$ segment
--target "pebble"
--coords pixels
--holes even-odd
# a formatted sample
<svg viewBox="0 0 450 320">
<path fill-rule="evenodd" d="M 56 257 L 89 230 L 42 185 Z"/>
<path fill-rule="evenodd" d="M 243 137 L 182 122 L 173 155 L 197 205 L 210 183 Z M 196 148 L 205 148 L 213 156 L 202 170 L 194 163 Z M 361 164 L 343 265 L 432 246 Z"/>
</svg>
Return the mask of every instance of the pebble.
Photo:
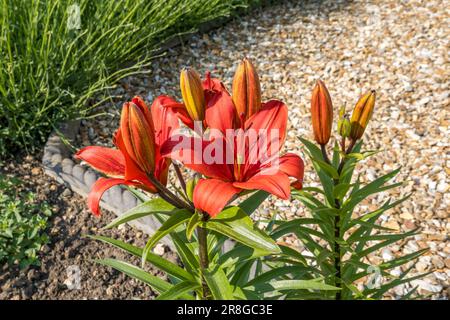
<svg viewBox="0 0 450 320">
<path fill-rule="evenodd" d="M 162 256 L 165 252 L 165 245 L 164 245 L 160 243 L 159 243 L 154 247 L 153 252 L 156 254 Z"/>
</svg>

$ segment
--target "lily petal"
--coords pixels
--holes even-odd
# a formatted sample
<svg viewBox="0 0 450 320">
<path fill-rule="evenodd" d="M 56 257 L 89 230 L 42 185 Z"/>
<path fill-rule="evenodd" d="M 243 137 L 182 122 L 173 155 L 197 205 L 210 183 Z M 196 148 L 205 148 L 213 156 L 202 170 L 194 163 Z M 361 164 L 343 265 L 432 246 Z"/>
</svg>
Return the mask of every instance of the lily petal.
<svg viewBox="0 0 450 320">
<path fill-rule="evenodd" d="M 94 184 L 89 195 L 87 200 L 88 206 L 92 212 L 96 217 L 101 215 L 99 203 L 105 191 L 112 187 L 116 185 L 122 184 L 131 185 L 136 185 L 131 182 L 127 182 L 123 179 L 119 179 L 99 178 Z"/>
<path fill-rule="evenodd" d="M 227 129 L 233 129 L 233 127 L 235 116 L 235 110 L 231 96 L 227 92 L 223 91 L 219 92 L 211 92 L 213 91 L 205 93 L 208 96 L 207 101 L 207 107 L 205 116 L 205 120 L 206 124 L 209 128 L 214 129 L 220 130 L 225 135 Z"/>
<path fill-rule="evenodd" d="M 177 102 L 171 98 L 163 95 L 156 98 L 152 104 L 151 108 L 151 112 L 154 125 L 155 133 L 155 143 L 160 146 L 169 138 L 174 131 L 180 127 L 177 114 L 175 110 L 178 108 L 183 108 L 184 110 L 183 104 Z"/>
<path fill-rule="evenodd" d="M 293 187 L 299 190 L 302 188 L 302 185 L 304 173 L 304 163 L 302 159 L 297 155 L 292 153 L 288 153 L 280 157 L 279 162 L 279 170 L 283 172 L 289 176 L 295 178 L 295 180 L 292 184 Z"/>
<path fill-rule="evenodd" d="M 224 151 L 228 146 L 224 139 L 217 138 L 211 141 L 207 141 L 196 138 L 179 135 L 173 137 L 164 143 L 161 149 L 161 155 L 182 162 L 186 167 L 191 169 L 208 177 L 229 181 L 233 179 L 232 168 L 227 163 L 225 158 L 227 154 L 231 154 L 233 153 Z M 213 150 L 222 153 L 218 155 L 217 159 L 205 159 L 204 155 L 209 153 L 204 150 Z"/>
<path fill-rule="evenodd" d="M 248 119 L 245 123 L 245 130 L 251 129 L 256 130 L 265 130 L 269 131 L 273 129 L 279 130 L 280 143 L 280 147 L 284 142 L 286 134 L 288 111 L 287 107 L 283 102 L 276 100 L 270 100 L 262 106 L 261 110 Z"/>
<path fill-rule="evenodd" d="M 75 158 L 79 159 L 87 163 L 96 170 L 101 172 L 108 176 L 117 178 L 124 177 L 125 173 L 125 158 L 120 150 L 97 146 L 89 146 L 80 150 L 75 154 Z"/>
<path fill-rule="evenodd" d="M 263 190 L 275 195 L 280 198 L 285 200 L 289 199 L 290 195 L 290 182 L 288 176 L 284 172 L 278 171 L 279 172 L 269 174 L 265 174 L 261 173 L 255 175 L 248 180 L 244 182 L 234 182 L 233 185 L 235 187 L 247 190 Z"/>
<path fill-rule="evenodd" d="M 253 137 L 249 145 L 248 156 L 246 160 L 246 171 L 253 172 L 257 170 L 261 162 L 263 163 L 270 160 L 274 157 L 278 157 L 278 154 L 285 140 L 286 134 L 288 110 L 285 104 L 280 101 L 272 100 L 263 105 L 262 109 L 247 120 L 245 123 L 246 136 Z"/>
<path fill-rule="evenodd" d="M 193 197 L 193 201 L 196 208 L 207 212 L 210 216 L 214 217 L 218 215 L 222 210 L 230 201 L 233 197 L 241 191 L 239 188 L 234 187 L 232 183 L 223 181 L 216 179 L 201 179 L 197 184 L 194 190 Z"/>
<path fill-rule="evenodd" d="M 205 79 L 202 83 L 204 91 L 205 90 L 219 92 L 224 92 L 230 95 L 224 84 L 218 79 L 216 78 L 211 78 L 211 74 L 208 70 L 205 75 Z"/>
</svg>

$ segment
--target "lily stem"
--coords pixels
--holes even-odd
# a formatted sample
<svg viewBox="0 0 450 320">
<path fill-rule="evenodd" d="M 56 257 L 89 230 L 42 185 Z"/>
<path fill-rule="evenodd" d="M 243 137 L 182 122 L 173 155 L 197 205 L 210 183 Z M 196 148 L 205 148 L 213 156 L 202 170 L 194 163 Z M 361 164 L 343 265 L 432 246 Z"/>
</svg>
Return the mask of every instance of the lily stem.
<svg viewBox="0 0 450 320">
<path fill-rule="evenodd" d="M 328 157 L 325 144 L 322 144 L 320 145 L 323 158 L 326 163 L 330 164 L 330 161 Z"/>
<path fill-rule="evenodd" d="M 339 288 L 342 288 L 342 279 L 341 281 L 342 273 L 341 271 L 342 263 L 341 261 L 342 257 L 341 247 L 338 240 L 341 238 L 340 214 L 336 214 L 334 221 L 334 235 L 335 239 L 334 244 L 334 252 L 336 255 L 334 261 L 334 266 L 336 273 L 335 279 L 337 280 L 335 285 Z M 343 138 L 341 145 L 346 156 L 351 152 L 356 142 L 356 140 L 351 139 L 349 147 L 345 150 L 345 138 Z M 346 161 L 345 155 L 341 161 L 338 168 L 338 175 L 340 176 Z M 339 199 L 335 197 L 335 209 L 341 209 L 341 204 Z M 340 290 L 336 292 L 335 299 L 340 300 L 342 299 L 341 292 Z M 335 186 L 339 184 L 339 179 L 335 179 L 334 184 Z"/>
<path fill-rule="evenodd" d="M 149 174 L 148 177 L 149 179 L 154 185 L 159 192 L 159 195 L 166 201 L 178 208 L 185 208 L 193 212 L 194 210 L 191 205 L 190 205 L 186 203 L 180 199 L 175 195 L 159 181 L 153 175 Z"/>
<path fill-rule="evenodd" d="M 184 179 L 180 168 L 177 164 L 173 162 L 173 165 L 175 169 L 176 174 L 181 186 L 181 187 L 185 194 L 186 192 L 186 184 Z"/>
<path fill-rule="evenodd" d="M 211 293 L 209 288 L 204 277 L 204 272 L 208 269 L 209 265 L 208 251 L 207 244 L 207 229 L 201 227 L 197 227 L 197 232 L 199 248 L 200 267 L 202 287 L 203 297 L 204 300 L 211 300 Z M 207 221 L 208 217 L 203 213 L 203 221 Z"/>
</svg>

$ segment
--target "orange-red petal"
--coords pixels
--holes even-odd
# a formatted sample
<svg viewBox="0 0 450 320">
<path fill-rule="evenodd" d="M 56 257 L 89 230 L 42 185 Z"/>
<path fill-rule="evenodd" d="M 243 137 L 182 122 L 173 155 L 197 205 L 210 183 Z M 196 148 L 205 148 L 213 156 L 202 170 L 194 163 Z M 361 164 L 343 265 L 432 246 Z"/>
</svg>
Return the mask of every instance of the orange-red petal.
<svg viewBox="0 0 450 320">
<path fill-rule="evenodd" d="M 100 208 L 100 201 L 105 191 L 114 186 L 121 184 L 133 185 L 135 183 L 127 182 L 123 179 L 99 178 L 94 184 L 89 195 L 87 200 L 88 206 L 94 215 L 99 216 L 101 215 Z"/>
<path fill-rule="evenodd" d="M 279 170 L 283 172 L 289 176 L 294 178 L 295 180 L 291 185 L 297 189 L 301 189 L 303 180 L 304 172 L 304 163 L 302 159 L 297 155 L 292 153 L 288 153 L 279 158 Z"/>
<path fill-rule="evenodd" d="M 234 182 L 233 185 L 235 187 L 247 190 L 263 190 L 275 195 L 280 198 L 287 200 L 290 196 L 290 182 L 288 176 L 284 172 L 278 171 L 278 172 L 267 174 L 260 173 L 252 177 L 248 180 L 244 182 Z"/>
<path fill-rule="evenodd" d="M 113 177 L 124 177 L 125 173 L 125 158 L 120 150 L 97 146 L 89 146 L 80 150 L 75 154 L 75 158 L 79 159 L 87 163 L 96 170 L 101 172 L 108 176 Z"/>
<path fill-rule="evenodd" d="M 225 135 L 227 129 L 233 129 L 234 122 L 235 118 L 235 110 L 232 99 L 227 92 L 223 91 L 213 92 L 206 93 L 208 103 L 205 116 L 205 122 L 208 128 L 220 130 Z"/>
<path fill-rule="evenodd" d="M 181 162 L 187 167 L 208 177 L 229 181 L 233 179 L 231 165 L 227 165 L 225 156 L 232 153 L 225 151 L 228 146 L 224 139 L 215 139 L 212 141 L 206 141 L 196 138 L 179 135 L 173 137 L 164 144 L 161 149 L 161 153 L 162 155 Z M 205 156 L 209 152 L 204 152 L 205 149 L 212 150 L 214 149 L 222 152 L 221 159 L 217 158 L 218 162 L 213 159 L 206 159 Z"/>
<path fill-rule="evenodd" d="M 193 199 L 194 205 L 196 208 L 208 213 L 209 215 L 213 217 L 217 216 L 230 201 L 237 194 L 241 191 L 239 188 L 234 187 L 232 183 L 223 181 L 216 179 L 201 179 L 196 185 L 194 190 Z"/>
</svg>

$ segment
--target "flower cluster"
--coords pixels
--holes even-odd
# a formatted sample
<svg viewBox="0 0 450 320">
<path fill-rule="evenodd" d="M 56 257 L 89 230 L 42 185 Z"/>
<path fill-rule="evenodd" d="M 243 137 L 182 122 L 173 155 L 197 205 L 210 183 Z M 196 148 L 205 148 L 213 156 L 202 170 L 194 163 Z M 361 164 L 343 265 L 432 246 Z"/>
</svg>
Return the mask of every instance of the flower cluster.
<svg viewBox="0 0 450 320">
<path fill-rule="evenodd" d="M 195 209 L 207 213 L 213 217 L 217 215 L 231 202 L 246 191 L 263 190 L 283 199 L 289 199 L 291 186 L 301 190 L 304 170 L 303 160 L 297 155 L 292 153 L 278 155 L 286 137 L 288 109 L 285 104 L 277 100 L 261 102 L 261 89 L 257 72 L 249 59 L 243 59 L 239 65 L 234 76 L 231 95 L 220 80 L 213 78 L 207 73 L 203 82 L 195 70 L 188 68 L 181 70 L 180 85 L 183 102 L 178 102 L 168 96 L 158 96 L 149 109 L 141 98 L 136 97 L 123 105 L 120 127 L 116 132 L 114 142 L 117 149 L 92 146 L 80 150 L 76 156 L 107 176 L 98 180 L 94 186 L 88 200 L 90 208 L 95 214 L 99 215 L 99 202 L 104 191 L 117 184 L 130 185 L 153 193 L 157 193 L 164 199 L 179 208 Z M 178 196 L 166 187 L 168 171 L 173 159 L 201 175 L 201 179 L 197 180 L 191 198 Z M 181 130 L 180 122 L 191 129 L 188 134 Z M 179 168 L 174 164 L 177 174 L 181 175 Z"/>
</svg>

